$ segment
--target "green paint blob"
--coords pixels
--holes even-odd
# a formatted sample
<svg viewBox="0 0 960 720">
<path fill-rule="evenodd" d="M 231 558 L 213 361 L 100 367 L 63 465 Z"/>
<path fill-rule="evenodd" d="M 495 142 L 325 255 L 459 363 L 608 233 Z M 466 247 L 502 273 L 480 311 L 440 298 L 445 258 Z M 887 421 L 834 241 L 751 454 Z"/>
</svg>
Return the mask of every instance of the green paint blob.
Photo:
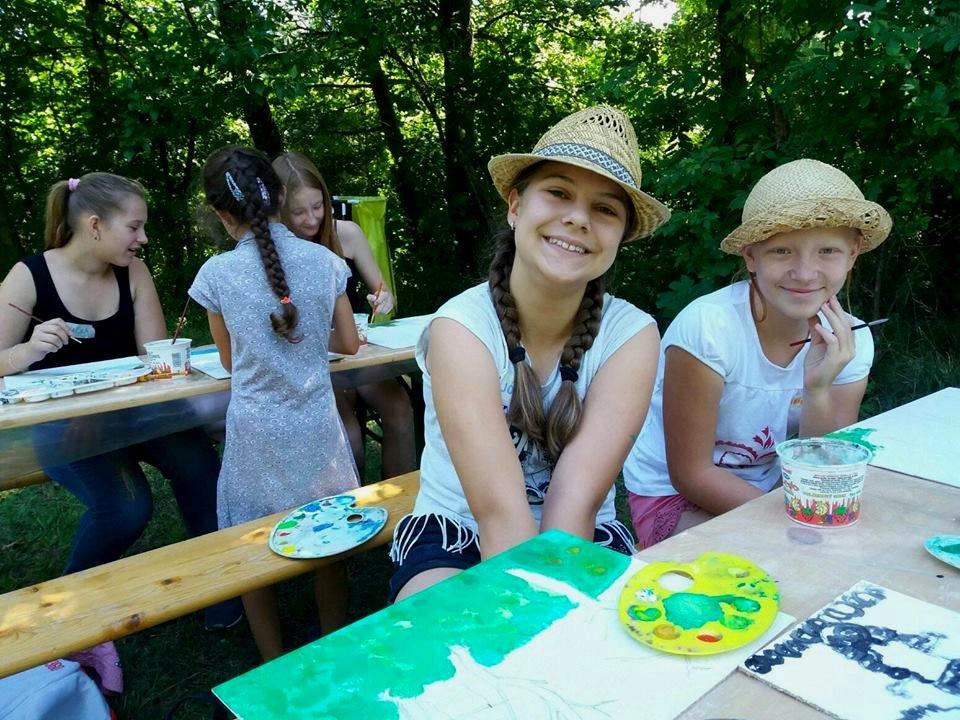
<svg viewBox="0 0 960 720">
<path fill-rule="evenodd" d="M 696 593 L 675 593 L 663 601 L 667 620 L 687 630 L 702 627 L 710 621 L 720 622 L 728 627 L 733 627 L 724 623 L 725 613 L 722 604 L 732 605 L 739 612 L 755 612 L 761 608 L 759 602 L 748 598 L 734 595 L 725 595 L 713 596 Z"/>
<path fill-rule="evenodd" d="M 298 523 L 292 520 L 288 520 L 278 524 L 276 528 L 282 529 L 286 529 L 290 528 L 297 527 Z"/>
<path fill-rule="evenodd" d="M 833 439 L 844 440 L 858 444 L 874 452 L 882 448 L 884 446 L 873 444 L 866 438 L 877 430 L 870 428 L 849 428 L 835 431 L 828 434 L 825 436 Z"/>
<path fill-rule="evenodd" d="M 577 607 L 569 598 L 535 587 L 506 570 L 521 569 L 563 581 L 585 594 L 596 598 L 628 568 L 630 558 L 558 531 L 550 531 L 342 630 L 217 687 L 217 695 L 244 717 L 272 720 L 354 717 L 374 720 L 399 718 L 397 705 L 381 696 L 403 699 L 418 697 L 428 684 L 450 679 L 456 672 L 449 653 L 452 646 L 464 647 L 478 664 L 489 667 L 501 663 L 507 654 L 521 647 Z"/>
<path fill-rule="evenodd" d="M 949 554 L 953 554 L 960 555 L 960 544 L 955 544 L 951 545 L 943 545 L 938 548 L 942 551 Z"/>
<path fill-rule="evenodd" d="M 641 610 L 639 606 L 631 605 L 627 611 L 630 618 L 639 621 L 651 621 L 659 619 L 662 615 L 659 609 L 655 608 L 646 608 Z"/>
<path fill-rule="evenodd" d="M 738 615 L 732 615 L 725 618 L 722 622 L 724 626 L 734 630 L 742 630 L 753 624 L 754 620 Z"/>
</svg>

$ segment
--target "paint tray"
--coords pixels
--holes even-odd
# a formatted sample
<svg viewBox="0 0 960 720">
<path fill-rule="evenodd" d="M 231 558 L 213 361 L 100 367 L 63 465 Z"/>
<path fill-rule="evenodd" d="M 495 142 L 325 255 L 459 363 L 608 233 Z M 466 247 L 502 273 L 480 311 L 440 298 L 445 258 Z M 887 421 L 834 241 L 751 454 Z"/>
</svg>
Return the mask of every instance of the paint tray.
<svg viewBox="0 0 960 720">
<path fill-rule="evenodd" d="M 738 648 L 761 637 L 775 620 L 779 605 L 779 591 L 776 584 L 765 571 L 747 559 L 734 555 L 710 552 L 703 554 L 691 563 L 657 562 L 649 564 L 628 580 L 620 596 L 619 607 L 620 622 L 630 635 L 639 642 L 656 650 L 679 655 L 713 655 Z M 677 575 L 693 583 L 683 590 L 672 590 L 661 583 L 665 575 Z"/>
<path fill-rule="evenodd" d="M 355 496 L 348 494 L 342 494 L 312 501 L 294 510 L 276 525 L 269 539 L 269 546 L 271 550 L 285 557 L 296 558 L 316 558 L 334 555 L 351 549 L 360 545 L 376 535 L 385 525 L 388 513 L 386 509 L 378 507 L 357 507 Z"/>
</svg>

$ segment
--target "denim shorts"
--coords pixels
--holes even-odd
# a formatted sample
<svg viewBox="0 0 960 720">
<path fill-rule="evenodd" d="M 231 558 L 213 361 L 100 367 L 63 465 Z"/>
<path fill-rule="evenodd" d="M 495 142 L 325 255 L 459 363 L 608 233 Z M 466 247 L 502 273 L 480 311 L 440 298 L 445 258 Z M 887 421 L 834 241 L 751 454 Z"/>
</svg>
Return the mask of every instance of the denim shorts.
<svg viewBox="0 0 960 720">
<path fill-rule="evenodd" d="M 433 513 L 425 515 L 407 515 L 396 525 L 390 556 L 394 563 L 395 571 L 390 581 L 389 603 L 394 602 L 399 591 L 415 576 L 425 571 L 436 568 L 468 569 L 482 561 L 477 532 L 448 517 Z M 628 528 L 617 520 L 596 526 L 594 536 L 594 543 L 629 556 L 634 553 L 634 540 Z"/>
</svg>

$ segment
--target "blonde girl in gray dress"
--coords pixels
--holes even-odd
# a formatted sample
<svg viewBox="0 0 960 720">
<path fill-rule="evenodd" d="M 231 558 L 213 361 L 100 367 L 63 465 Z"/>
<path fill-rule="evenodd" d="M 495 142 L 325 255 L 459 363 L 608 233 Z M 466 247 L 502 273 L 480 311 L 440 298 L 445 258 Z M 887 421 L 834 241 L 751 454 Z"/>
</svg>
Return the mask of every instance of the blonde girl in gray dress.
<svg viewBox="0 0 960 720">
<path fill-rule="evenodd" d="M 344 261 L 321 245 L 302 241 L 276 220 L 282 186 L 268 159 L 255 150 L 229 146 L 212 154 L 203 170 L 205 197 L 236 244 L 235 249 L 209 259 L 200 270 L 188 294 L 208 311 L 209 325 L 223 365 L 232 372 L 232 393 L 226 421 L 226 443 L 218 489 L 219 527 L 228 527 L 358 486 L 350 448 L 339 421 L 329 374 L 328 351 L 355 354 L 359 345 L 350 305 L 344 293 L 349 273 Z M 276 599 L 272 587 L 246 593 L 242 598 L 257 646 L 266 661 L 283 653 Z M 344 625 L 346 613 L 346 573 L 342 562 L 317 571 L 316 587 L 322 629 L 325 633 Z"/>
</svg>

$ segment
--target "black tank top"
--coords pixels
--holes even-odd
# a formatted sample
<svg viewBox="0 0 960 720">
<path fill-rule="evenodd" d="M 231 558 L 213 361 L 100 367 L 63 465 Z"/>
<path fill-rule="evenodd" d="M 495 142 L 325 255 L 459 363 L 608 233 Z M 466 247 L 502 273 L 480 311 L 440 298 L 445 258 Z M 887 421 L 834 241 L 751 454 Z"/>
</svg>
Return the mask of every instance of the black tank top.
<svg viewBox="0 0 960 720">
<path fill-rule="evenodd" d="M 354 261 L 348 258 L 344 259 L 352 275 L 348 278 L 345 291 L 354 313 L 364 313 L 368 310 L 365 304 L 365 298 L 361 298 L 358 287 L 359 283 L 359 277 L 357 267 Z"/>
<path fill-rule="evenodd" d="M 43 252 L 23 259 L 33 278 L 37 300 L 31 313 L 44 321 L 59 317 L 65 321 L 92 325 L 95 329 L 95 338 L 83 339 L 81 343 L 70 341 L 58 351 L 49 354 L 28 368 L 32 370 L 139 355 L 135 337 L 133 302 L 129 285 L 129 268 L 112 266 L 119 288 L 119 307 L 115 314 L 103 320 L 93 321 L 72 315 L 64 305 L 56 289 Z M 23 341 L 28 341 L 37 322 L 31 319 Z"/>
</svg>

